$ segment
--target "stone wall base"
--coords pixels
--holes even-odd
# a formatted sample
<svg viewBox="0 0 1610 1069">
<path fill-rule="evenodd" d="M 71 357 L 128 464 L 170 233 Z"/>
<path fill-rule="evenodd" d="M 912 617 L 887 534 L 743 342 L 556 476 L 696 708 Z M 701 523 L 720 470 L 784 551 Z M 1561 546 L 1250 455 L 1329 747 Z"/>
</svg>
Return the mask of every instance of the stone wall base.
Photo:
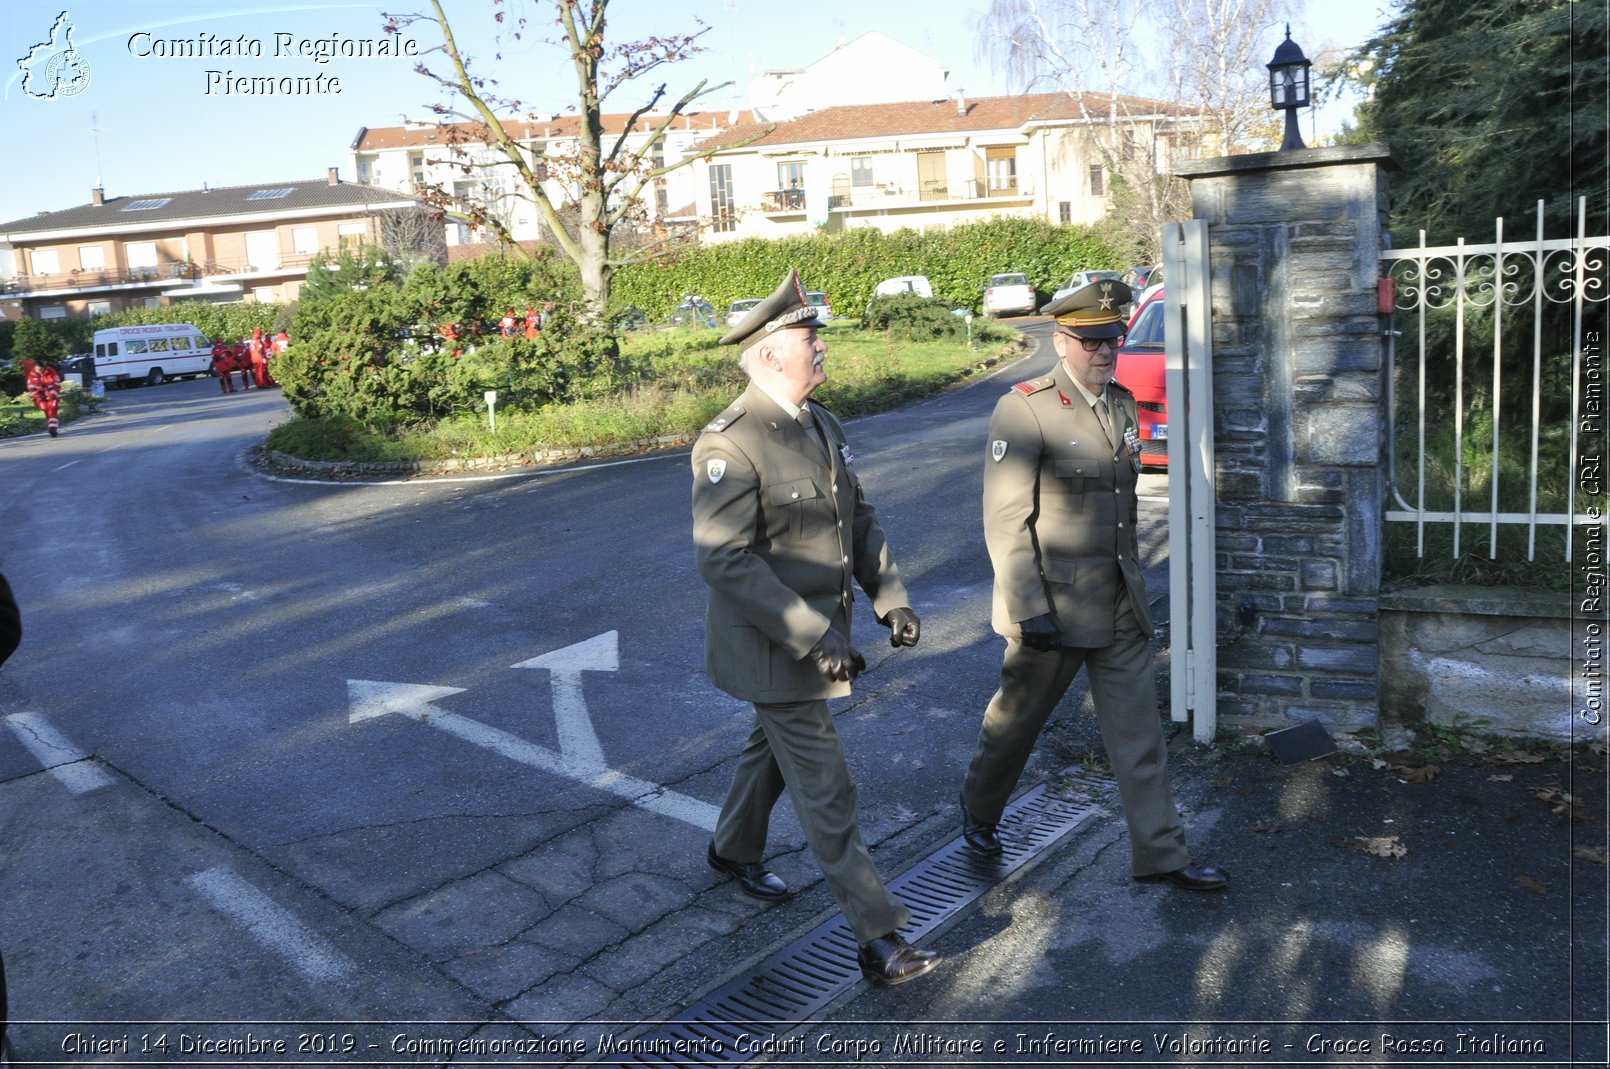
<svg viewBox="0 0 1610 1069">
<path fill-rule="evenodd" d="M 1567 595 L 1556 592 L 1489 588 L 1449 584 L 1381 595 L 1380 602 L 1380 696 L 1382 727 L 1435 725 L 1489 734 L 1569 742 L 1573 739 L 1571 618 Z"/>
</svg>

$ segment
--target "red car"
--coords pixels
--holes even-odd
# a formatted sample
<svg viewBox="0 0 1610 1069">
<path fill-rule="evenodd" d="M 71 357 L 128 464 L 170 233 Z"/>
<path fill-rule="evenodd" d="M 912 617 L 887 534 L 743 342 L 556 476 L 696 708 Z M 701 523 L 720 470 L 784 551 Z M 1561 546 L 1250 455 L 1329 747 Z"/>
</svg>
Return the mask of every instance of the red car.
<svg viewBox="0 0 1610 1069">
<path fill-rule="evenodd" d="M 1168 424 L 1165 382 L 1164 325 L 1164 288 L 1160 285 L 1143 293 L 1128 325 L 1128 334 L 1118 354 L 1116 379 L 1136 397 L 1141 440 L 1140 460 L 1143 466 L 1167 468 L 1168 462 Z"/>
</svg>

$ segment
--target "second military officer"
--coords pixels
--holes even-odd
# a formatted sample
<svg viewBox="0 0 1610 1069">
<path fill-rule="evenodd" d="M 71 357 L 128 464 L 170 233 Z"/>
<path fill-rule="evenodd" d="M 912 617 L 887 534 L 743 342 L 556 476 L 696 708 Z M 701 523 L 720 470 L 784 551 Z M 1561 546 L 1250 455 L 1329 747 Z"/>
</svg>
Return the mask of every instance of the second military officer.
<svg viewBox="0 0 1610 1069">
<path fill-rule="evenodd" d="M 1105 748 L 1119 789 L 1130 837 L 1132 874 L 1136 880 L 1161 880 L 1192 890 L 1220 890 L 1229 884 L 1223 870 L 1193 863 L 1166 777 L 1166 751 L 1157 704 L 1150 639 L 1154 630 L 1137 553 L 1138 423 L 1133 395 L 1113 379 L 1131 290 L 1119 281 L 1098 281 L 1073 292 L 1047 309 L 1057 322 L 1052 342 L 1059 359 L 1049 375 L 1016 384 L 995 406 L 988 433 L 983 496 L 985 537 L 995 575 L 991 625 L 1007 639 L 999 688 L 988 705 L 961 795 L 964 839 L 977 851 L 996 856 L 1004 849 L 997 824 L 1046 720 L 1081 667 L 1085 667 Z"/>
</svg>

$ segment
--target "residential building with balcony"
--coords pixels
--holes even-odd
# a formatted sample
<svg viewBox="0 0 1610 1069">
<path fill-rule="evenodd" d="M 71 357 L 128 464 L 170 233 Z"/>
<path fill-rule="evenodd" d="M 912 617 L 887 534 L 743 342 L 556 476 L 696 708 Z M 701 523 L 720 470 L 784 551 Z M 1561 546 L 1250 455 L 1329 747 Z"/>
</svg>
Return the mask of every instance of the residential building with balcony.
<svg viewBox="0 0 1610 1069">
<path fill-rule="evenodd" d="M 397 221 L 430 216 L 414 199 L 367 186 L 340 182 L 334 167 L 324 179 L 109 198 L 95 188 L 89 204 L 0 223 L 0 245 L 10 249 L 10 274 L 0 277 L 0 302 L 18 302 L 24 315 L 40 319 L 93 315 L 184 300 L 276 302 L 294 300 L 315 254 L 347 245 L 380 244 Z"/>
<path fill-rule="evenodd" d="M 351 163 L 359 182 L 410 195 L 438 188 L 458 202 L 485 206 L 519 243 L 539 240 L 547 227 L 520 174 L 481 124 L 419 122 L 401 126 L 360 128 L 351 145 Z M 565 160 L 576 154 L 580 121 L 576 114 L 544 114 L 505 122 L 505 129 L 526 154 L 525 161 L 542 180 L 548 200 L 562 210 L 575 201 L 575 192 L 567 188 Z M 641 153 L 654 168 L 676 163 L 689 154 L 691 147 L 737 125 L 752 125 L 755 116 L 750 111 L 688 112 L 678 115 L 656 140 L 651 133 L 666 117 L 666 111 L 650 111 L 638 117 L 624 148 Z M 700 190 L 688 168 L 680 168 L 653 180 L 642 194 L 646 227 L 696 224 Z M 448 247 L 496 240 L 494 228 L 477 226 L 449 208 L 445 237 Z M 608 113 L 601 116 L 606 152 L 621 137 L 633 113 Z"/>
<path fill-rule="evenodd" d="M 699 213 L 709 222 L 704 241 L 779 237 L 868 226 L 884 230 L 945 228 L 998 215 L 1036 217 L 1062 223 L 1092 224 L 1108 210 L 1111 184 L 1097 138 L 1109 136 L 1109 98 L 1090 93 L 1082 103 L 1064 92 L 1011 96 L 840 106 L 815 111 L 767 130 L 764 125 L 736 127 L 696 147 L 717 150 L 693 166 L 704 194 Z M 1198 124 L 1190 114 L 1167 103 L 1125 97 L 1118 108 L 1126 143 L 1150 150 L 1151 166 L 1166 174 L 1173 159 L 1197 155 Z"/>
</svg>

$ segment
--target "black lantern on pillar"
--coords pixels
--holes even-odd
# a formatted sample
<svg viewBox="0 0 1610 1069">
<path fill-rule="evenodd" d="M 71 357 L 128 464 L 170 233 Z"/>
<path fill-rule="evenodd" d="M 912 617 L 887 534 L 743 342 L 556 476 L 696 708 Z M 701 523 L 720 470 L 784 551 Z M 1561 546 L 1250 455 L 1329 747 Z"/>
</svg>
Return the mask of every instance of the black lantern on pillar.
<svg viewBox="0 0 1610 1069">
<path fill-rule="evenodd" d="M 1301 149 L 1306 147 L 1300 135 L 1296 114 L 1297 109 L 1308 107 L 1311 103 L 1310 61 L 1306 58 L 1297 44 L 1291 40 L 1289 24 L 1286 26 L 1286 40 L 1279 45 L 1271 62 L 1267 64 L 1270 75 L 1271 107 L 1286 111 L 1284 138 L 1279 150 Z"/>
</svg>

